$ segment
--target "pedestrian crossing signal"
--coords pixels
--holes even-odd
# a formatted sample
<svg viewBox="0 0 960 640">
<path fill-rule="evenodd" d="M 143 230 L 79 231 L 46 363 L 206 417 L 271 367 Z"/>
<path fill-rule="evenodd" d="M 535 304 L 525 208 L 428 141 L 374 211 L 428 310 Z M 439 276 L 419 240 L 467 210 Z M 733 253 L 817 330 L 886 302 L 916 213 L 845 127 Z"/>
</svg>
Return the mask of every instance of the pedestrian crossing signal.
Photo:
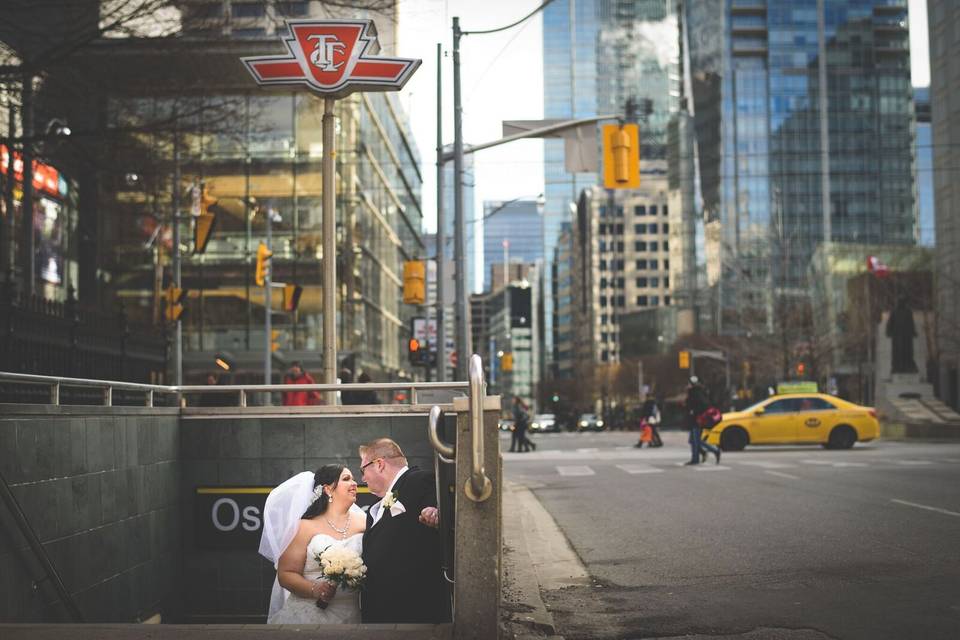
<svg viewBox="0 0 960 640">
<path fill-rule="evenodd" d="M 606 125 L 602 126 L 604 187 L 608 189 L 640 188 L 639 153 L 639 127 L 635 124 L 621 125 Z"/>
<path fill-rule="evenodd" d="M 265 282 L 273 253 L 262 241 L 258 246 L 256 259 L 255 278 L 255 282 L 257 286 L 265 286 Z"/>
<path fill-rule="evenodd" d="M 403 302 L 407 304 L 423 305 L 426 301 L 426 269 L 425 262 L 421 260 L 411 260 L 405 262 L 403 268 Z"/>
</svg>

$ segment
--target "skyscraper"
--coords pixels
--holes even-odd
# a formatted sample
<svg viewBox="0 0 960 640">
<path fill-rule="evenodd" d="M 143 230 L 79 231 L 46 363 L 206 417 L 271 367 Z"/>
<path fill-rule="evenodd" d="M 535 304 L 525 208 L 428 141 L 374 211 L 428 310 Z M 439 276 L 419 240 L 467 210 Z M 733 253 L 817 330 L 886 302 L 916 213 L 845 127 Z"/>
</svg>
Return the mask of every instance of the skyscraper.
<svg viewBox="0 0 960 640">
<path fill-rule="evenodd" d="M 634 117 L 641 122 L 641 177 L 663 177 L 672 172 L 671 188 L 693 187 L 690 180 L 680 182 L 679 160 L 689 160 L 689 154 L 677 152 L 681 145 L 683 95 L 677 3 L 673 0 L 557 0 L 545 9 L 543 18 L 545 95 L 544 102 L 545 117 L 564 119 L 610 114 L 628 115 L 628 101 L 635 106 Z M 563 143 L 559 140 L 545 140 L 545 158 L 544 255 L 552 261 L 562 226 L 572 221 L 576 203 L 582 191 L 598 184 L 598 175 L 590 173 L 569 174 L 564 171 Z M 547 351 L 552 358 L 554 327 L 566 321 L 555 315 L 553 293 L 548 298 Z M 675 213 L 682 216 L 686 208 L 681 207 Z M 616 274 L 617 279 L 634 274 Z M 680 230 L 679 220 L 673 225 Z"/>
<path fill-rule="evenodd" d="M 915 244 L 917 236 L 913 146 L 914 104 L 911 90 L 906 0 L 702 0 L 684 3 L 684 40 L 689 60 L 685 78 L 692 90 L 696 130 L 699 186 L 706 232 L 709 283 L 712 287 L 714 328 L 721 332 L 746 333 L 773 329 L 775 297 L 801 299 L 807 295 L 807 268 L 812 254 L 823 241 L 883 244 Z"/>
<path fill-rule="evenodd" d="M 483 238 L 483 265 L 484 291 L 491 291 L 502 283 L 491 282 L 491 269 L 494 264 L 524 263 L 531 264 L 542 260 L 544 244 L 540 204 L 533 200 L 506 201 L 484 201 Z"/>
</svg>

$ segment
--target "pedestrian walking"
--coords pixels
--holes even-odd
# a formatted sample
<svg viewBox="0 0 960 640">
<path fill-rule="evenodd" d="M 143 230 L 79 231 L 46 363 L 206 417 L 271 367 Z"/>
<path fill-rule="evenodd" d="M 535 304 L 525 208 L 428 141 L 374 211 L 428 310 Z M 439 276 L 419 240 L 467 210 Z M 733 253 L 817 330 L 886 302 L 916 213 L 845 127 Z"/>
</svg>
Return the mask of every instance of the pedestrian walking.
<svg viewBox="0 0 960 640">
<path fill-rule="evenodd" d="M 639 440 L 635 447 L 640 448 L 646 443 L 650 447 L 660 447 L 663 445 L 662 440 L 658 431 L 658 426 L 660 422 L 660 412 L 658 404 L 653 396 L 649 395 L 642 406 L 640 414 L 640 426 L 641 428 Z"/>
<path fill-rule="evenodd" d="M 719 448 L 705 442 L 702 438 L 703 427 L 715 424 L 714 417 L 720 413 L 712 404 L 707 391 L 696 376 L 690 376 L 685 404 L 689 431 L 688 441 L 691 447 L 691 460 L 685 464 L 690 465 L 695 465 L 705 461 L 707 452 L 713 453 L 718 465 L 720 461 L 721 453 Z"/>
<path fill-rule="evenodd" d="M 536 444 L 529 440 L 526 435 L 530 420 L 529 421 L 528 407 L 519 396 L 515 396 L 513 405 L 514 435 L 518 452 L 529 452 L 531 449 L 536 450 Z M 511 451 L 515 450 L 511 447 Z"/>
<path fill-rule="evenodd" d="M 320 404 L 320 394 L 316 391 L 298 391 L 287 391 L 282 393 L 282 404 L 285 406 L 303 406 L 316 404 Z M 315 381 L 310 374 L 303 370 L 301 363 L 295 360 L 284 377 L 284 384 L 315 384 Z"/>
</svg>

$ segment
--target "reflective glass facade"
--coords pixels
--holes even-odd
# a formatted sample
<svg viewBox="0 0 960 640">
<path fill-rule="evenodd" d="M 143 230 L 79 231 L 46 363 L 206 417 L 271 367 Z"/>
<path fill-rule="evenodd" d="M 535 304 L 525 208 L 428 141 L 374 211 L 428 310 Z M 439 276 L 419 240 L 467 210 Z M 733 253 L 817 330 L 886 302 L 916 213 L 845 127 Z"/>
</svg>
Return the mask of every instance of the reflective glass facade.
<svg viewBox="0 0 960 640">
<path fill-rule="evenodd" d="M 831 241 L 882 244 L 911 244 L 917 241 L 917 210 L 914 189 L 914 109 L 911 91 L 906 0 L 705 0 L 685 4 L 686 33 L 689 44 L 689 75 L 694 101 L 700 187 L 707 232 L 708 273 L 715 292 L 714 320 L 719 331 L 755 331 L 772 325 L 771 293 L 805 296 L 808 261 L 828 233 Z"/>
<path fill-rule="evenodd" d="M 534 264 L 543 260 L 543 240 L 542 219 L 537 201 L 521 201 L 511 202 L 490 201 L 484 202 L 483 244 L 484 248 L 483 270 L 484 276 L 484 291 L 490 291 L 494 288 L 491 279 L 491 268 L 493 264 L 516 263 Z M 508 243 L 507 248 L 503 246 L 504 242 Z"/>
<path fill-rule="evenodd" d="M 128 302 L 127 311 L 147 318 L 158 312 L 156 293 L 169 276 L 171 237 L 166 231 L 153 235 L 172 209 L 169 186 L 175 169 L 180 171 L 181 211 L 190 212 L 193 185 L 203 182 L 216 202 L 217 224 L 206 254 L 183 256 L 183 287 L 189 291 L 184 322 L 185 376 L 210 368 L 215 353 L 229 350 L 239 364 L 239 374 L 261 375 L 264 344 L 264 289 L 253 282 L 256 247 L 267 238 L 267 219 L 271 220 L 272 280 L 304 287 L 297 312 L 281 311 L 281 289 L 272 290 L 274 342 L 284 361 L 297 359 L 316 373 L 322 365 L 322 248 L 321 215 L 322 101 L 305 94 L 240 94 L 201 98 L 144 98 L 111 100 L 110 118 L 127 129 L 139 123 L 145 131 L 129 137 L 118 151 L 118 166 L 136 168 L 136 178 L 124 177 L 104 193 L 101 206 L 126 223 L 107 227 L 102 245 L 111 249 L 104 261 L 118 279 L 117 291 Z M 358 94 L 337 102 L 336 128 L 338 355 L 355 370 L 363 369 L 382 379 L 405 375 L 405 342 L 410 313 L 401 302 L 402 261 L 422 255 L 419 158 L 395 97 L 390 94 Z M 175 112 L 178 129 L 151 131 Z M 181 224 L 183 245 L 190 246 L 190 224 Z M 174 139 L 178 145 L 179 167 L 175 164 Z"/>
<path fill-rule="evenodd" d="M 543 11 L 545 118 L 578 118 L 606 114 L 624 114 L 627 101 L 632 99 L 638 106 L 636 114 L 641 121 L 641 175 L 666 175 L 668 170 L 670 131 L 675 128 L 681 97 L 680 45 L 678 17 L 675 0 L 557 0 Z M 573 220 L 572 206 L 577 200 L 581 191 L 598 184 L 597 174 L 569 174 L 564 171 L 564 143 L 558 140 L 545 140 L 545 194 L 544 219 L 545 257 L 552 260 L 562 227 Z M 570 323 L 554 313 L 554 293 L 547 297 L 547 334 L 547 352 L 553 358 L 554 330 Z M 644 104 L 649 105 L 649 113 L 645 113 Z"/>
</svg>

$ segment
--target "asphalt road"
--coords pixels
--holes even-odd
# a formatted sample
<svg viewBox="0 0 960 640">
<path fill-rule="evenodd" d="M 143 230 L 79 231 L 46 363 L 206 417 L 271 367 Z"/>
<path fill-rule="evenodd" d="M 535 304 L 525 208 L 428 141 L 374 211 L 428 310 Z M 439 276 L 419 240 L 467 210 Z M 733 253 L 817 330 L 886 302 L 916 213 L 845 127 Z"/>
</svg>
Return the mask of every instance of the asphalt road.
<svg viewBox="0 0 960 640">
<path fill-rule="evenodd" d="M 685 637 L 881 639 L 960 638 L 960 443 L 863 443 L 848 451 L 827 451 L 818 446 L 758 447 L 723 455 L 720 465 L 681 466 L 689 456 L 684 433 L 666 433 L 664 448 L 635 450 L 636 433 L 619 432 L 595 434 L 534 434 L 537 452 L 504 454 L 506 479 L 527 486 L 554 518 L 592 578 L 592 586 L 545 591 L 542 595 L 559 631 L 566 639 Z M 506 452 L 510 440 L 504 435 L 501 449 Z"/>
</svg>

